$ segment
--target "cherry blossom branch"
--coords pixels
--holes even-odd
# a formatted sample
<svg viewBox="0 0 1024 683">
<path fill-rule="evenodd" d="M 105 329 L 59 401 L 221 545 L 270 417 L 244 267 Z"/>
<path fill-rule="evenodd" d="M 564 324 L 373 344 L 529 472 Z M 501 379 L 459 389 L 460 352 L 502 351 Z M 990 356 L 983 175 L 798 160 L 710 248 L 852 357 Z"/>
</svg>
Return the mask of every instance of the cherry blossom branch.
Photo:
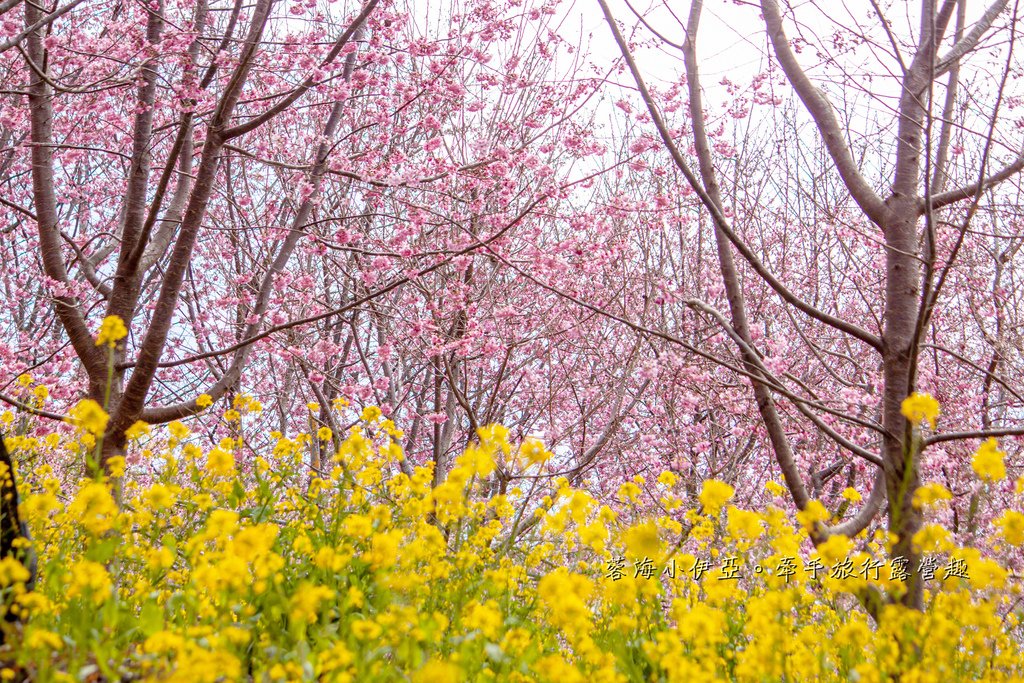
<svg viewBox="0 0 1024 683">
<path fill-rule="evenodd" d="M 815 308 L 798 297 L 771 273 L 743 240 L 736 234 L 722 212 L 706 191 L 686 162 L 674 141 L 668 127 L 651 95 L 627 46 L 604 0 L 598 0 L 629 68 L 661 138 L 675 164 L 711 215 L 716 225 L 761 278 L 785 301 L 811 317 L 859 339 L 877 350 L 881 350 L 881 341 L 877 336 L 854 324 Z"/>
<path fill-rule="evenodd" d="M 968 185 L 934 195 L 930 199 L 931 208 L 935 210 L 960 201 L 973 198 L 1024 170 L 1024 149 L 1014 160 L 992 175 Z M 920 204 L 919 210 L 922 214 L 928 209 L 923 199 Z"/>
<path fill-rule="evenodd" d="M 761 0 L 761 7 L 766 27 L 777 59 L 792 86 L 813 118 L 836 168 L 853 198 L 872 222 L 881 225 L 887 210 L 881 197 L 874 191 L 861 174 L 851 152 L 846 144 L 831 104 L 821 90 L 814 86 L 796 59 L 784 30 L 778 6 L 775 0 Z"/>
<path fill-rule="evenodd" d="M 1013 427 L 1000 429 L 980 430 L 953 432 L 933 435 L 923 439 L 924 445 L 928 446 L 944 442 L 974 439 L 983 439 L 1008 436 L 1024 436 L 1024 427 Z"/>
<path fill-rule="evenodd" d="M 72 284 L 62 256 L 52 151 L 53 129 L 52 96 L 44 78 L 37 74 L 29 82 L 30 124 L 33 196 L 43 269 L 47 276 L 65 288 Z M 98 390 L 99 383 L 105 375 L 105 359 L 95 344 L 77 300 L 74 296 L 62 293 L 53 296 L 54 309 L 89 377 L 91 386 Z M 45 52 L 40 26 L 28 31 L 24 53 L 26 61 L 42 63 Z M 34 3 L 26 2 L 24 16 L 26 26 L 35 26 L 40 11 Z"/>
<path fill-rule="evenodd" d="M 140 345 L 134 370 L 125 387 L 120 404 L 108 430 L 112 435 L 122 434 L 143 412 L 143 407 L 165 346 L 185 274 L 213 189 L 220 160 L 223 130 L 237 103 L 247 79 L 273 4 L 273 0 L 258 0 L 251 21 L 238 64 L 227 84 L 210 123 L 194 185 L 160 290 L 156 303 L 151 324 Z"/>
<path fill-rule="evenodd" d="M 974 25 L 970 32 L 956 43 L 947 53 L 937 60 L 935 77 L 940 76 L 946 72 L 965 55 L 976 47 L 981 38 L 1008 4 L 1008 0 L 995 0 L 986 10 L 981 17 Z"/>
<path fill-rule="evenodd" d="M 31 33 L 43 27 L 48 25 L 68 12 L 83 2 L 85 0 L 73 0 L 70 3 L 39 19 L 19 33 L 4 42 L 0 43 L 0 54 L 16 46 Z M 10 5 L 12 8 L 20 0 L 15 0 Z M 33 0 L 27 0 L 26 5 L 33 3 Z"/>
<path fill-rule="evenodd" d="M 238 352 L 263 339 L 283 330 L 315 322 L 353 310 L 374 299 L 440 268 L 458 257 L 472 252 L 499 239 L 527 216 L 540 204 L 549 197 L 544 193 L 533 201 L 511 221 L 483 242 L 476 242 L 441 259 L 437 263 L 419 270 L 413 274 L 400 277 L 384 286 L 355 299 L 344 305 L 322 313 L 273 326 L 261 332 L 250 335 L 237 343 L 223 349 L 195 355 L 185 359 L 161 363 L 158 367 L 172 367 L 234 352 Z M 143 413 L 143 420 L 152 423 L 164 422 L 203 412 L 194 399 L 169 406 L 148 408 Z M 214 387 L 218 387 L 224 383 L 224 378 Z M 125 363 L 121 367 L 131 367 L 131 363 Z"/>
<path fill-rule="evenodd" d="M 257 128 L 287 109 L 310 89 L 319 83 L 316 77 L 311 75 L 306 78 L 302 83 L 265 112 L 250 119 L 243 123 L 224 130 L 222 134 L 225 141 L 241 136 Z M 331 64 L 345 46 L 361 28 L 378 4 L 379 0 L 367 0 L 360 12 L 339 37 L 330 51 L 320 64 L 321 69 Z"/>
<path fill-rule="evenodd" d="M 3 393 L 0 393 L 0 401 L 27 413 L 53 420 L 60 421 L 66 421 L 67 416 L 60 414 L 33 407 Z"/>
</svg>

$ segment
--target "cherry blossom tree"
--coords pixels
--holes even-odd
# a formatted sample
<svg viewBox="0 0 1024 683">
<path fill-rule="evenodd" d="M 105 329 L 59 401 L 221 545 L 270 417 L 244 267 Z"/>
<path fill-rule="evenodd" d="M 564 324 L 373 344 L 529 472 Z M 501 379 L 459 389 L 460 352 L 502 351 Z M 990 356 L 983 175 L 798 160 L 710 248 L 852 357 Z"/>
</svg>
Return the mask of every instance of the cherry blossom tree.
<svg viewBox="0 0 1024 683">
<path fill-rule="evenodd" d="M 960 310 L 970 296 L 969 279 L 999 283 L 1015 248 L 988 220 L 1004 195 L 999 186 L 1024 168 L 1019 139 L 1002 124 L 1014 95 L 1007 82 L 1018 65 L 1014 54 L 1016 13 L 1007 13 L 1008 2 L 996 1 L 968 26 L 965 3 L 923 1 L 917 11 L 918 26 L 897 27 L 874 2 L 867 18 L 853 14 L 857 29 L 837 28 L 830 45 L 806 34 L 793 40 L 776 0 L 759 3 L 771 69 L 779 69 L 800 100 L 801 111 L 812 123 L 824 154 L 813 160 L 814 188 L 790 169 L 780 172 L 793 185 L 749 201 L 751 171 L 726 194 L 722 185 L 736 151 L 722 132 L 708 125 L 696 43 L 704 3 L 696 0 L 678 27 L 682 38 L 674 41 L 641 16 L 644 26 L 681 54 L 690 125 L 673 124 L 662 112 L 677 109 L 680 93 L 652 93 L 606 3 L 601 4 L 652 121 L 678 171 L 699 198 L 714 232 L 728 315 L 696 297 L 686 302 L 691 309 L 720 325 L 739 355 L 734 370 L 749 380 L 764 432 L 796 507 L 807 509 L 824 476 L 833 477 L 851 457 L 875 469 L 873 489 L 856 515 L 837 526 L 817 526 L 812 535 L 818 543 L 833 534 L 862 531 L 883 508 L 895 541 L 891 551 L 916 565 L 920 553 L 913 540 L 923 521 L 910 495 L 920 486 L 924 449 L 960 440 L 1022 433 L 1012 408 L 998 425 L 986 417 L 993 385 L 1017 393 L 996 369 L 1009 359 L 991 331 L 950 327 L 942 312 Z M 843 94 L 864 91 L 878 99 L 886 81 L 897 88 L 883 112 L 887 122 L 871 133 L 875 144 L 859 143 L 861 118 L 835 105 L 815 81 L 839 85 Z M 963 429 L 923 434 L 900 406 L 923 385 L 946 398 Z M 797 450 L 821 441 L 792 435 L 797 418 L 838 447 L 843 459 L 811 473 L 809 489 Z M 782 104 L 772 92 L 777 74 L 771 70 L 755 78 L 749 94 L 729 102 L 733 118 L 745 118 L 752 100 L 768 106 Z M 975 113 L 957 105 L 966 97 L 962 85 L 992 63 L 998 69 L 995 81 L 970 94 Z M 756 334 L 758 311 L 750 303 L 762 290 L 775 302 L 760 314 L 775 315 L 773 335 Z M 761 156 L 779 174 L 779 149 L 790 158 L 805 144 L 799 133 Z M 996 257 L 996 273 L 980 278 L 970 270 L 987 251 Z M 960 378 L 966 374 L 984 406 L 962 404 Z M 800 373 L 776 354 L 788 347 L 806 355 Z M 858 59 L 872 50 L 888 71 L 866 72 Z M 922 583 L 914 572 L 905 601 L 920 607 Z M 808 381 L 805 369 L 816 365 L 825 385 Z M 822 66 L 815 73 L 800 55 L 810 52 Z M 985 49 L 994 35 L 1006 40 L 1001 50 Z M 948 389 L 945 367 L 959 364 Z M 991 361 L 974 362 L 980 346 Z M 841 389 L 847 396 L 828 396 L 826 388 Z M 783 329 L 792 336 L 780 345 Z"/>
</svg>

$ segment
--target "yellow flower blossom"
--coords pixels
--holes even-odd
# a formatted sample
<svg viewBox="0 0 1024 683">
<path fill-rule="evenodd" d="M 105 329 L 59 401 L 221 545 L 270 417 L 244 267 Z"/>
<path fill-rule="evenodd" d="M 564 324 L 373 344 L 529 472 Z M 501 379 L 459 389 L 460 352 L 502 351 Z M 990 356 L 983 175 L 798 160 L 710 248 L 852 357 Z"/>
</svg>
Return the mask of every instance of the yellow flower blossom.
<svg viewBox="0 0 1024 683">
<path fill-rule="evenodd" d="M 996 525 L 1000 528 L 1000 532 L 1004 540 L 1012 546 L 1019 546 L 1024 545 L 1024 514 L 1013 510 L 1005 510 L 1000 517 L 995 520 Z"/>
<path fill-rule="evenodd" d="M 105 318 L 102 322 L 95 342 L 97 346 L 107 346 L 112 349 L 117 342 L 127 336 L 128 332 L 123 320 L 119 316 L 113 315 Z"/>
<path fill-rule="evenodd" d="M 554 455 L 545 448 L 543 443 L 539 439 L 533 438 L 527 438 L 520 444 L 519 455 L 520 459 L 524 460 L 530 465 L 541 465 L 547 462 Z"/>
<path fill-rule="evenodd" d="M 210 450 L 209 454 L 207 455 L 206 470 L 215 476 L 225 477 L 230 476 L 234 473 L 235 465 L 235 457 L 231 453 L 217 447 Z"/>
<path fill-rule="evenodd" d="M 913 506 L 917 509 L 925 509 L 936 505 L 941 502 L 952 498 L 952 493 L 944 486 L 936 482 L 930 482 L 916 489 L 912 501 Z"/>
<path fill-rule="evenodd" d="M 927 393 L 914 392 L 903 401 L 901 405 L 901 412 L 905 418 L 913 424 L 919 424 L 923 421 L 927 421 L 931 425 L 932 429 L 935 429 L 940 409 L 939 404 L 936 399 Z"/>
<path fill-rule="evenodd" d="M 335 592 L 327 587 L 313 584 L 303 581 L 291 598 L 289 616 L 294 622 L 312 624 L 317 620 L 322 604 L 334 597 Z"/>
<path fill-rule="evenodd" d="M 152 431 L 150 425 L 143 421 L 140 420 L 133 423 L 125 432 L 126 438 L 133 441 L 138 440 Z"/>
<path fill-rule="evenodd" d="M 502 425 L 496 424 L 491 424 L 477 429 L 477 434 L 481 441 L 482 445 L 494 448 L 501 451 L 507 456 L 510 452 L 511 447 L 508 440 L 509 436 L 509 430 Z"/>
<path fill-rule="evenodd" d="M 179 421 L 176 420 L 169 423 L 168 426 L 169 431 L 172 437 L 179 440 L 185 439 L 190 435 L 191 431 L 186 425 Z"/>
<path fill-rule="evenodd" d="M 853 503 L 861 502 L 862 496 L 854 487 L 848 487 L 843 490 L 842 495 L 843 498 Z"/>
<path fill-rule="evenodd" d="M 657 559 L 661 549 L 661 545 L 658 528 L 652 520 L 628 528 L 623 535 L 624 543 L 629 555 L 634 558 L 646 558 Z"/>
<path fill-rule="evenodd" d="M 1006 470 L 1004 462 L 1005 452 L 998 449 L 998 442 L 992 437 L 983 442 L 974 455 L 972 461 L 972 469 L 982 479 L 989 482 L 999 481 L 1006 477 Z"/>
<path fill-rule="evenodd" d="M 823 504 L 817 500 L 811 500 L 805 509 L 797 514 L 797 520 L 805 529 L 809 530 L 813 528 L 816 523 L 825 522 L 829 520 L 831 516 Z"/>
<path fill-rule="evenodd" d="M 467 631 L 478 630 L 487 638 L 493 640 L 497 638 L 504 621 L 502 614 L 495 601 L 491 600 L 484 603 L 473 601 L 464 609 L 462 622 Z"/>
<path fill-rule="evenodd" d="M 366 641 L 377 639 L 381 634 L 383 630 L 379 624 L 371 620 L 361 619 L 356 619 L 351 626 L 351 632 L 357 639 Z"/>
<path fill-rule="evenodd" d="M 901 606 L 908 583 L 900 578 L 884 523 L 855 538 L 834 535 L 812 549 L 802 529 L 830 518 L 819 500 L 795 516 L 786 504 L 746 510 L 730 505 L 735 490 L 723 482 L 682 482 L 658 475 L 658 492 L 647 505 L 603 506 L 599 494 L 562 477 L 526 479 L 519 485 L 479 477 L 505 464 L 498 431 L 484 436 L 434 478 L 433 466 L 398 465 L 391 452 L 390 420 L 359 425 L 342 439 L 341 457 L 324 465 L 332 474 L 310 472 L 305 459 L 318 434 L 273 434 L 254 421 L 245 430 L 210 445 L 180 442 L 188 428 L 174 426 L 167 446 L 157 437 L 142 457 L 149 466 L 130 468 L 115 490 L 106 480 L 78 479 L 83 435 L 3 428 L 25 489 L 21 514 L 31 529 L 39 570 L 35 590 L 25 591 L 28 568 L 13 557 L 0 558 L 0 605 L 25 625 L 6 631 L 9 663 L 0 680 L 14 679 L 16 666 L 56 681 L 71 680 L 81 652 L 97 652 L 118 663 L 115 677 L 196 683 L 238 680 L 357 682 L 361 680 L 628 683 L 636 674 L 673 681 L 821 680 L 825 683 L 966 679 L 1024 680 L 1024 664 L 1015 645 L 1023 620 L 1012 607 L 1019 595 L 1013 562 L 1024 541 L 1024 516 L 1010 487 L 998 487 L 979 498 L 978 520 L 994 520 L 971 537 L 972 548 L 956 547 L 945 515 L 932 514 L 913 541 L 924 557 L 938 560 L 934 579 L 927 579 L 922 611 Z M 924 510 L 952 494 L 933 482 L 914 491 L 914 504 Z M 855 597 L 868 584 L 879 590 L 877 620 L 868 616 Z M 640 502 L 645 478 L 633 477 L 622 497 Z M 229 479 L 209 476 L 212 471 L 235 472 L 235 455 L 254 465 Z M 255 402 L 247 397 L 233 408 L 248 416 Z M 765 489 L 786 496 L 783 485 L 772 482 Z M 524 446 L 510 443 L 519 459 Z"/>
<path fill-rule="evenodd" d="M 633 482 L 625 482 L 619 486 L 617 495 L 618 499 L 623 502 L 636 502 L 641 493 L 641 489 Z"/>
<path fill-rule="evenodd" d="M 70 600 L 80 596 L 88 596 L 95 605 L 100 605 L 111 597 L 112 583 L 107 570 L 99 563 L 87 560 L 81 560 L 72 567 L 72 578 L 67 590 L 67 596 Z"/>
<path fill-rule="evenodd" d="M 465 680 L 461 668 L 452 663 L 435 660 L 429 662 L 421 669 L 414 674 L 412 678 L 413 683 L 461 683 Z"/>
<path fill-rule="evenodd" d="M 730 505 L 728 512 L 727 530 L 732 537 L 740 541 L 753 541 L 760 537 L 764 531 L 761 516 L 755 512 L 743 510 Z"/>
<path fill-rule="evenodd" d="M 91 399 L 81 399 L 69 412 L 70 422 L 96 437 L 102 435 L 105 431 L 110 417 L 103 408 L 95 401 Z"/>
<path fill-rule="evenodd" d="M 713 516 L 718 514 L 726 502 L 732 499 L 735 493 L 735 489 L 731 486 L 718 480 L 713 479 L 704 481 L 702 487 L 699 498 L 706 514 Z"/>
<path fill-rule="evenodd" d="M 912 541 L 915 547 L 920 550 L 927 553 L 940 552 L 945 552 L 953 548 L 952 538 L 949 532 L 944 528 L 936 524 L 926 524 L 921 530 L 914 534 Z"/>
<path fill-rule="evenodd" d="M 4 588 L 19 583 L 23 584 L 29 580 L 31 575 L 27 568 L 17 559 L 10 556 L 0 558 L 0 588 Z"/>
<path fill-rule="evenodd" d="M 124 476 L 126 467 L 126 461 L 125 457 L 120 455 L 111 457 L 107 461 L 107 469 L 111 477 L 120 478 Z"/>
<path fill-rule="evenodd" d="M 68 507 L 73 519 L 89 533 L 94 536 L 100 536 L 112 528 L 118 512 L 118 508 L 107 484 L 96 481 L 91 481 L 80 488 L 77 495 Z"/>
<path fill-rule="evenodd" d="M 24 646 L 31 650 L 49 650 L 56 651 L 62 649 L 64 643 L 60 636 L 54 632 L 41 629 L 32 629 L 24 639 Z"/>
</svg>

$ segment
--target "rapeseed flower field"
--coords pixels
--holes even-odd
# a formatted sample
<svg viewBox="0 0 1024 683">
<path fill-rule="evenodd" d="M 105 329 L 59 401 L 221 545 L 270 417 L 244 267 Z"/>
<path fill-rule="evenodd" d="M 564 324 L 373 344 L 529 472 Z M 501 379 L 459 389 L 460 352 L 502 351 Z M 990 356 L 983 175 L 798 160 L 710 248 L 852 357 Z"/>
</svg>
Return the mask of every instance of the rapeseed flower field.
<svg viewBox="0 0 1024 683">
<path fill-rule="evenodd" d="M 943 526 L 927 523 L 915 540 L 929 559 L 924 612 L 895 605 L 906 573 L 882 532 L 853 539 L 835 535 L 814 549 L 808 531 L 829 514 L 817 503 L 795 517 L 775 506 L 750 511 L 734 505 L 734 488 L 717 480 L 704 481 L 696 500 L 689 498 L 669 471 L 649 485 L 641 477 L 623 484 L 616 500 L 603 504 L 564 478 L 534 479 L 549 492 L 536 505 L 517 487 L 497 494 L 491 483 L 499 463 L 537 469 L 552 456 L 536 438 L 515 445 L 500 425 L 485 427 L 436 487 L 431 467 L 405 466 L 398 428 L 376 408 L 365 408 L 323 471 L 311 471 L 303 456 L 312 442 L 333 436 L 315 431 L 290 438 L 275 433 L 267 453 L 252 453 L 232 437 L 204 449 L 185 424 L 172 423 L 146 471 L 115 461 L 109 476 L 62 476 L 38 457 L 45 450 L 80 455 L 94 449 L 106 418 L 101 407 L 84 403 L 71 412 L 78 425 L 73 435 L 11 436 L 5 442 L 20 465 L 22 504 L 38 559 L 38 580 L 28 591 L 29 572 L 13 557 L 0 561 L 0 585 L 7 610 L 22 621 L 6 627 L 0 680 L 289 681 L 511 681 L 622 683 L 629 681 L 1024 681 L 1021 583 L 998 559 L 1024 543 L 1024 514 L 1004 510 L 984 543 L 959 548 Z M 978 476 L 993 480 L 1003 470 L 995 443 L 985 443 L 974 461 Z M 951 493 L 935 482 L 915 492 L 915 506 L 927 511 L 946 505 Z M 244 395 L 231 407 L 233 421 L 260 407 Z M 658 494 L 655 509 L 640 504 L 642 488 Z M 157 430 L 138 425 L 132 438 L 152 437 Z M 932 407 L 909 405 L 925 420 Z M 1017 481 L 1016 500 L 1024 503 L 1024 482 Z M 0 419 L 8 429 L 16 418 L 7 412 Z"/>
</svg>

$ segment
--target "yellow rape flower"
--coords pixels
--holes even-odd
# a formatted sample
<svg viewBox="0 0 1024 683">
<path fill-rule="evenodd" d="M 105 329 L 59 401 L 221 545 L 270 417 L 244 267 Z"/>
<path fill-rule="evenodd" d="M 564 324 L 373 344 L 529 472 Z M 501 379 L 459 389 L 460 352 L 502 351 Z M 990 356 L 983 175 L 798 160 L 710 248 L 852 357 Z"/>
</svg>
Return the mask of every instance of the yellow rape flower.
<svg viewBox="0 0 1024 683">
<path fill-rule="evenodd" d="M 150 433 L 151 429 L 150 425 L 143 421 L 139 420 L 131 425 L 125 432 L 126 438 L 133 441 L 141 438 L 141 437 Z"/>
<path fill-rule="evenodd" d="M 913 497 L 912 504 L 917 509 L 923 509 L 931 507 L 941 502 L 952 498 L 952 493 L 944 486 L 936 482 L 930 482 L 916 489 Z"/>
<path fill-rule="evenodd" d="M 107 468 L 111 477 L 120 478 L 124 476 L 126 467 L 126 460 L 124 456 L 113 456 L 107 460 Z"/>
<path fill-rule="evenodd" d="M 712 479 L 703 482 L 702 488 L 699 497 L 700 502 L 708 515 L 716 515 L 721 510 L 725 503 L 732 499 L 735 489 L 731 486 L 718 480 Z"/>
<path fill-rule="evenodd" d="M 495 460 L 487 449 L 470 446 L 456 461 L 458 467 L 463 468 L 475 475 L 481 477 L 487 477 L 495 470 L 496 466 Z"/>
<path fill-rule="evenodd" d="M 1013 546 L 1019 546 L 1024 545 L 1024 514 L 1011 510 L 1005 510 L 1001 516 L 994 521 L 1001 528 L 1001 535 L 1006 542 Z"/>
<path fill-rule="evenodd" d="M 603 552 L 608 534 L 607 526 L 600 520 L 596 520 L 590 524 L 579 527 L 579 533 L 580 541 L 589 546 L 598 552 Z"/>
<path fill-rule="evenodd" d="M 99 563 L 87 560 L 81 560 L 72 567 L 72 578 L 67 591 L 67 597 L 72 599 L 81 595 L 89 594 L 93 603 L 99 606 L 111 596 L 112 584 L 108 571 Z"/>
<path fill-rule="evenodd" d="M 729 506 L 728 511 L 727 529 L 731 537 L 741 541 L 753 541 L 760 537 L 763 532 L 762 520 L 760 515 L 755 512 L 742 510 L 733 506 Z"/>
<path fill-rule="evenodd" d="M 1005 452 L 998 449 L 998 443 L 995 438 L 988 438 L 977 450 L 972 460 L 972 469 L 982 479 L 989 482 L 999 481 L 1006 477 L 1006 470 L 1004 462 Z"/>
<path fill-rule="evenodd" d="M 541 465 L 547 462 L 551 458 L 553 454 L 545 448 L 543 443 L 539 439 L 533 438 L 527 438 L 521 444 L 519 450 L 519 456 L 531 465 Z"/>
<path fill-rule="evenodd" d="M 207 394 L 203 393 L 197 397 L 196 401 L 196 405 L 201 408 L 205 408 L 209 407 L 213 404 L 213 400 L 211 396 Z"/>
<path fill-rule="evenodd" d="M 797 520 L 805 529 L 810 530 L 817 523 L 826 521 L 830 519 L 830 514 L 822 503 L 817 500 L 811 500 L 805 509 L 797 514 Z"/>
<path fill-rule="evenodd" d="M 175 495 L 171 488 L 161 483 L 155 483 L 147 489 L 143 497 L 147 505 L 156 510 L 162 510 L 170 507 L 174 505 Z"/>
<path fill-rule="evenodd" d="M 421 669 L 414 674 L 412 678 L 413 683 L 461 683 L 464 679 L 462 671 L 457 665 L 447 662 L 435 660 L 429 662 Z"/>
<path fill-rule="evenodd" d="M 509 431 L 505 426 L 498 424 L 491 424 L 477 429 L 477 434 L 483 445 L 496 448 L 500 450 L 507 456 L 510 452 L 511 447 L 508 441 L 509 435 Z"/>
<path fill-rule="evenodd" d="M 24 639 L 24 645 L 27 649 L 34 650 L 49 650 L 56 651 L 61 649 L 64 643 L 60 636 L 55 632 L 39 629 L 32 629 Z"/>
<path fill-rule="evenodd" d="M 843 490 L 842 495 L 843 498 L 853 503 L 861 502 L 862 496 L 854 487 L 848 487 Z"/>
<path fill-rule="evenodd" d="M 548 618 L 553 625 L 564 628 L 573 625 L 584 625 L 589 623 L 591 614 L 587 602 L 593 590 L 593 583 L 584 576 L 571 573 L 564 567 L 560 567 L 541 578 L 537 586 L 537 592 L 548 611 Z"/>
<path fill-rule="evenodd" d="M 175 420 L 168 424 L 168 428 L 170 433 L 173 438 L 180 440 L 188 437 L 191 431 L 186 425 L 179 421 Z"/>
<path fill-rule="evenodd" d="M 383 629 L 379 624 L 371 620 L 358 619 L 353 622 L 351 626 L 351 632 L 358 640 L 376 640 L 381 634 Z"/>
<path fill-rule="evenodd" d="M 642 490 L 637 485 L 632 482 L 625 482 L 619 487 L 617 496 L 621 502 L 636 502 Z"/>
<path fill-rule="evenodd" d="M 831 536 L 822 543 L 816 547 L 816 551 L 821 559 L 828 565 L 832 565 L 841 560 L 849 556 L 853 548 L 853 543 L 847 536 L 840 534 L 836 534 Z"/>
<path fill-rule="evenodd" d="M 649 558 L 654 559 L 659 555 L 661 547 L 659 532 L 656 525 L 652 520 L 628 528 L 622 537 L 629 555 L 635 558 Z"/>
<path fill-rule="evenodd" d="M 462 622 L 467 631 L 479 630 L 485 637 L 492 640 L 496 639 L 504 622 L 504 618 L 495 600 L 489 600 L 482 604 L 477 601 L 471 602 L 464 610 Z"/>
<path fill-rule="evenodd" d="M 15 584 L 23 584 L 30 579 L 30 573 L 20 561 L 13 557 L 9 556 L 0 559 L 0 589 Z"/>
<path fill-rule="evenodd" d="M 111 529 L 118 512 L 117 505 L 107 485 L 96 481 L 92 481 L 82 486 L 74 500 L 69 506 L 68 510 L 73 518 L 89 533 L 95 536 L 101 535 Z"/>
<path fill-rule="evenodd" d="M 936 419 L 940 411 L 939 404 L 936 399 L 927 393 L 914 392 L 903 401 L 901 405 L 901 412 L 906 419 L 915 425 L 919 424 L 923 421 L 927 421 L 934 430 L 936 426 Z"/>
<path fill-rule="evenodd" d="M 311 624 L 316 621 L 323 602 L 334 597 L 335 592 L 327 587 L 312 584 L 308 582 L 302 582 L 292 597 L 289 604 L 290 610 L 289 615 L 294 622 Z"/>
<path fill-rule="evenodd" d="M 86 398 L 78 402 L 69 412 L 70 422 L 83 429 L 90 434 L 98 436 L 105 432 L 110 417 L 106 412 L 96 401 Z"/>
<path fill-rule="evenodd" d="M 951 535 L 946 529 L 936 524 L 927 524 L 921 530 L 914 534 L 912 541 L 915 547 L 925 552 L 944 552 L 954 548 Z"/>
<path fill-rule="evenodd" d="M 229 476 L 234 473 L 235 463 L 235 458 L 231 453 L 220 448 L 216 447 L 209 452 L 206 463 L 206 470 L 215 476 Z"/>
<path fill-rule="evenodd" d="M 127 336 L 128 332 L 123 320 L 119 316 L 113 315 L 105 318 L 102 322 L 95 342 L 97 346 L 107 346 L 112 349 L 117 342 Z"/>
</svg>

